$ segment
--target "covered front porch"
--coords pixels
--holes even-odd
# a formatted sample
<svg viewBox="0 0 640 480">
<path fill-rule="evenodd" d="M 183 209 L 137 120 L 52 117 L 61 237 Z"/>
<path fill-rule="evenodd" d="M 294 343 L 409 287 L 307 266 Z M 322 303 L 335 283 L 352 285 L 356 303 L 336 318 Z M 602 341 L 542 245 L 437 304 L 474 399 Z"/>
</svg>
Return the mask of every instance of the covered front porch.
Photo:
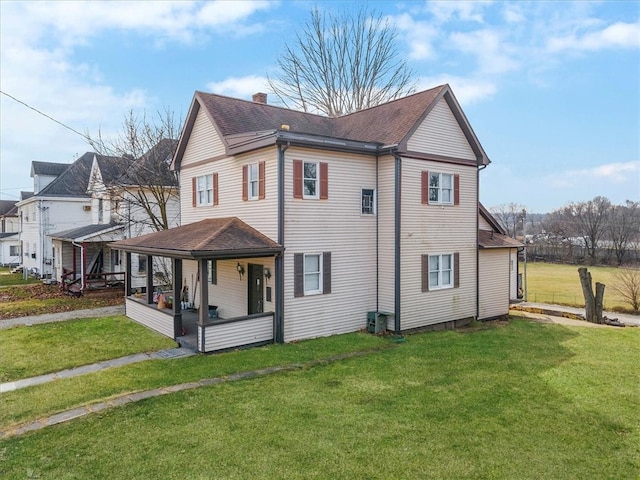
<svg viewBox="0 0 640 480">
<path fill-rule="evenodd" d="M 235 217 L 219 219 L 210 219 L 164 231 L 113 243 L 111 247 L 125 251 L 125 304 L 128 317 L 199 352 L 206 353 L 282 341 L 282 311 L 278 285 L 280 276 L 282 247 Z M 171 264 L 170 284 L 161 289 L 153 286 L 153 264 L 158 256 Z M 133 286 L 131 276 L 133 259 L 143 257 L 147 267 L 146 284 L 143 288 Z"/>
<path fill-rule="evenodd" d="M 53 242 L 54 251 L 53 260 L 53 277 L 65 291 L 79 295 L 84 291 L 90 289 L 100 289 L 124 285 L 124 272 L 121 264 L 119 251 L 110 249 L 107 244 L 124 238 L 124 226 L 116 224 L 95 224 L 50 234 Z"/>
</svg>

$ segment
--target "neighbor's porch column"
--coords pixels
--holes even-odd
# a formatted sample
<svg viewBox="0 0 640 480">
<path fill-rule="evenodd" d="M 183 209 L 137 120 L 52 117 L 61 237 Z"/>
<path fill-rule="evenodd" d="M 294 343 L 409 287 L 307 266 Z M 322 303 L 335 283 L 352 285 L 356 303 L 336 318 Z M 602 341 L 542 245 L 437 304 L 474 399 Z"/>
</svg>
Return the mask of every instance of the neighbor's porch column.
<svg viewBox="0 0 640 480">
<path fill-rule="evenodd" d="M 146 261 L 147 265 L 146 270 L 147 270 L 146 285 L 146 298 L 147 304 L 152 304 L 153 302 L 153 255 L 146 255 Z"/>
<path fill-rule="evenodd" d="M 172 258 L 173 284 L 173 308 L 174 330 L 174 338 L 182 335 L 182 311 L 181 306 L 182 276 L 182 259 L 176 258 Z"/>
<path fill-rule="evenodd" d="M 81 283 L 83 292 L 86 289 L 87 285 L 87 279 L 86 270 L 87 266 L 86 264 L 87 258 L 87 254 L 86 250 L 87 248 L 85 243 L 82 243 L 81 246 Z"/>
<path fill-rule="evenodd" d="M 199 315 L 199 319 L 198 321 L 200 326 L 203 326 L 208 319 L 208 312 L 209 308 L 208 299 L 208 263 L 206 259 L 198 259 L 199 265 L 199 276 L 198 280 L 201 287 L 200 300 Z"/>
<path fill-rule="evenodd" d="M 131 274 L 131 252 L 126 251 L 125 254 L 125 297 L 129 297 L 132 295 Z"/>
</svg>

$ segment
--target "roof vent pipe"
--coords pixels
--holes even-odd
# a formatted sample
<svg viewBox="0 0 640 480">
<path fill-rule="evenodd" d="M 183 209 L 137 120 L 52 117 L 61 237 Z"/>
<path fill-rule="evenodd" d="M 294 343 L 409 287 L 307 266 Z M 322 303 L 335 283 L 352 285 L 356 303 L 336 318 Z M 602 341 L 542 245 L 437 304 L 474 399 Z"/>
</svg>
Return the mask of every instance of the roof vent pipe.
<svg viewBox="0 0 640 480">
<path fill-rule="evenodd" d="M 257 103 L 266 104 L 267 104 L 267 94 L 265 93 L 254 93 L 252 97 L 253 102 Z"/>
</svg>

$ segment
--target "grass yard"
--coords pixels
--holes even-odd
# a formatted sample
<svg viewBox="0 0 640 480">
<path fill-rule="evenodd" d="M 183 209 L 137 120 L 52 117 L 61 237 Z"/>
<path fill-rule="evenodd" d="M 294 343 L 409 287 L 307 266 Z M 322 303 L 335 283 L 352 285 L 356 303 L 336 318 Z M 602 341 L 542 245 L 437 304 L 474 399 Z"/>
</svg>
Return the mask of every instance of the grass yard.
<svg viewBox="0 0 640 480">
<path fill-rule="evenodd" d="M 7 382 L 98 362 L 137 353 L 172 348 L 177 345 L 174 341 L 150 330 L 122 316 L 81 319 L 0 330 L 0 382 Z"/>
<path fill-rule="evenodd" d="M 22 273 L 10 273 L 11 267 L 0 267 L 0 287 L 14 285 L 23 285 L 27 284 L 40 283 L 40 280 L 33 277 L 29 277 L 25 280 Z"/>
<path fill-rule="evenodd" d="M 207 387 L 146 400 L 0 442 L 0 477 L 5 478 L 79 478 L 86 479 L 177 478 L 372 479 L 409 478 L 634 479 L 640 475 L 640 390 L 638 386 L 640 329 L 567 327 L 518 319 L 506 325 L 494 324 L 475 329 L 409 335 L 406 342 L 362 356 L 290 372 Z M 201 356 L 165 361 L 165 381 L 181 382 L 196 372 L 210 377 L 239 368 L 258 368 L 274 362 L 302 361 L 301 356 L 321 357 L 328 351 L 383 344 L 389 340 L 362 333 L 210 356 Z M 129 382 L 147 374 L 143 367 L 155 369 L 153 362 L 143 362 Z M 96 375 L 90 374 L 83 382 L 90 388 Z"/>
<path fill-rule="evenodd" d="M 528 262 L 527 267 L 527 300 L 531 302 L 547 303 L 580 307 L 584 307 L 584 299 L 578 273 L 579 266 L 575 265 L 556 264 L 539 262 Z M 613 277 L 618 269 L 614 267 L 589 266 L 588 269 L 592 276 L 593 286 L 595 290 L 595 283 L 599 282 L 609 286 L 613 284 Z M 631 313 L 631 306 L 624 303 L 620 297 L 610 288 L 605 288 L 604 305 L 605 310 Z M 519 270 L 523 271 L 522 263 Z"/>
</svg>

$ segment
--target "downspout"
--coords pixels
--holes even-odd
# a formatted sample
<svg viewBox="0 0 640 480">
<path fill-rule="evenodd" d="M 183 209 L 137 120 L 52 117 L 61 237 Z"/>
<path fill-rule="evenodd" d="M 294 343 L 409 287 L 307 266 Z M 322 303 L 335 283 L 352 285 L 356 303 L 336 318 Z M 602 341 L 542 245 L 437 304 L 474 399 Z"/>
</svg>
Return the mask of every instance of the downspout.
<svg viewBox="0 0 640 480">
<path fill-rule="evenodd" d="M 284 252 L 276 255 L 275 262 L 275 279 L 276 287 L 275 310 L 275 343 L 284 343 Z M 279 245 L 284 246 L 285 240 L 285 191 L 284 187 L 285 177 L 285 151 L 289 148 L 290 144 L 288 141 L 285 146 L 277 144 L 278 157 L 277 174 L 278 178 L 277 221 L 277 241 Z"/>
<path fill-rule="evenodd" d="M 380 155 L 376 154 L 376 161 L 375 196 L 374 203 L 376 210 L 376 277 L 376 312 L 380 311 L 379 306 L 379 271 L 380 267 L 379 262 L 379 212 L 377 211 L 378 205 L 379 185 L 379 156 Z"/>
<path fill-rule="evenodd" d="M 480 271 L 479 248 L 479 227 L 480 205 L 479 197 L 480 189 L 480 171 L 486 168 L 487 164 L 483 164 L 478 167 L 476 177 L 476 227 L 475 231 L 476 235 L 475 249 L 476 253 L 476 313 L 475 318 L 479 320 L 480 312 Z"/>
<path fill-rule="evenodd" d="M 401 182 L 401 175 L 402 171 L 401 158 L 395 151 L 390 151 L 395 160 L 395 168 L 394 191 L 395 200 L 394 205 L 394 241 L 395 245 L 394 268 L 394 332 L 398 336 L 401 332 Z"/>
</svg>

